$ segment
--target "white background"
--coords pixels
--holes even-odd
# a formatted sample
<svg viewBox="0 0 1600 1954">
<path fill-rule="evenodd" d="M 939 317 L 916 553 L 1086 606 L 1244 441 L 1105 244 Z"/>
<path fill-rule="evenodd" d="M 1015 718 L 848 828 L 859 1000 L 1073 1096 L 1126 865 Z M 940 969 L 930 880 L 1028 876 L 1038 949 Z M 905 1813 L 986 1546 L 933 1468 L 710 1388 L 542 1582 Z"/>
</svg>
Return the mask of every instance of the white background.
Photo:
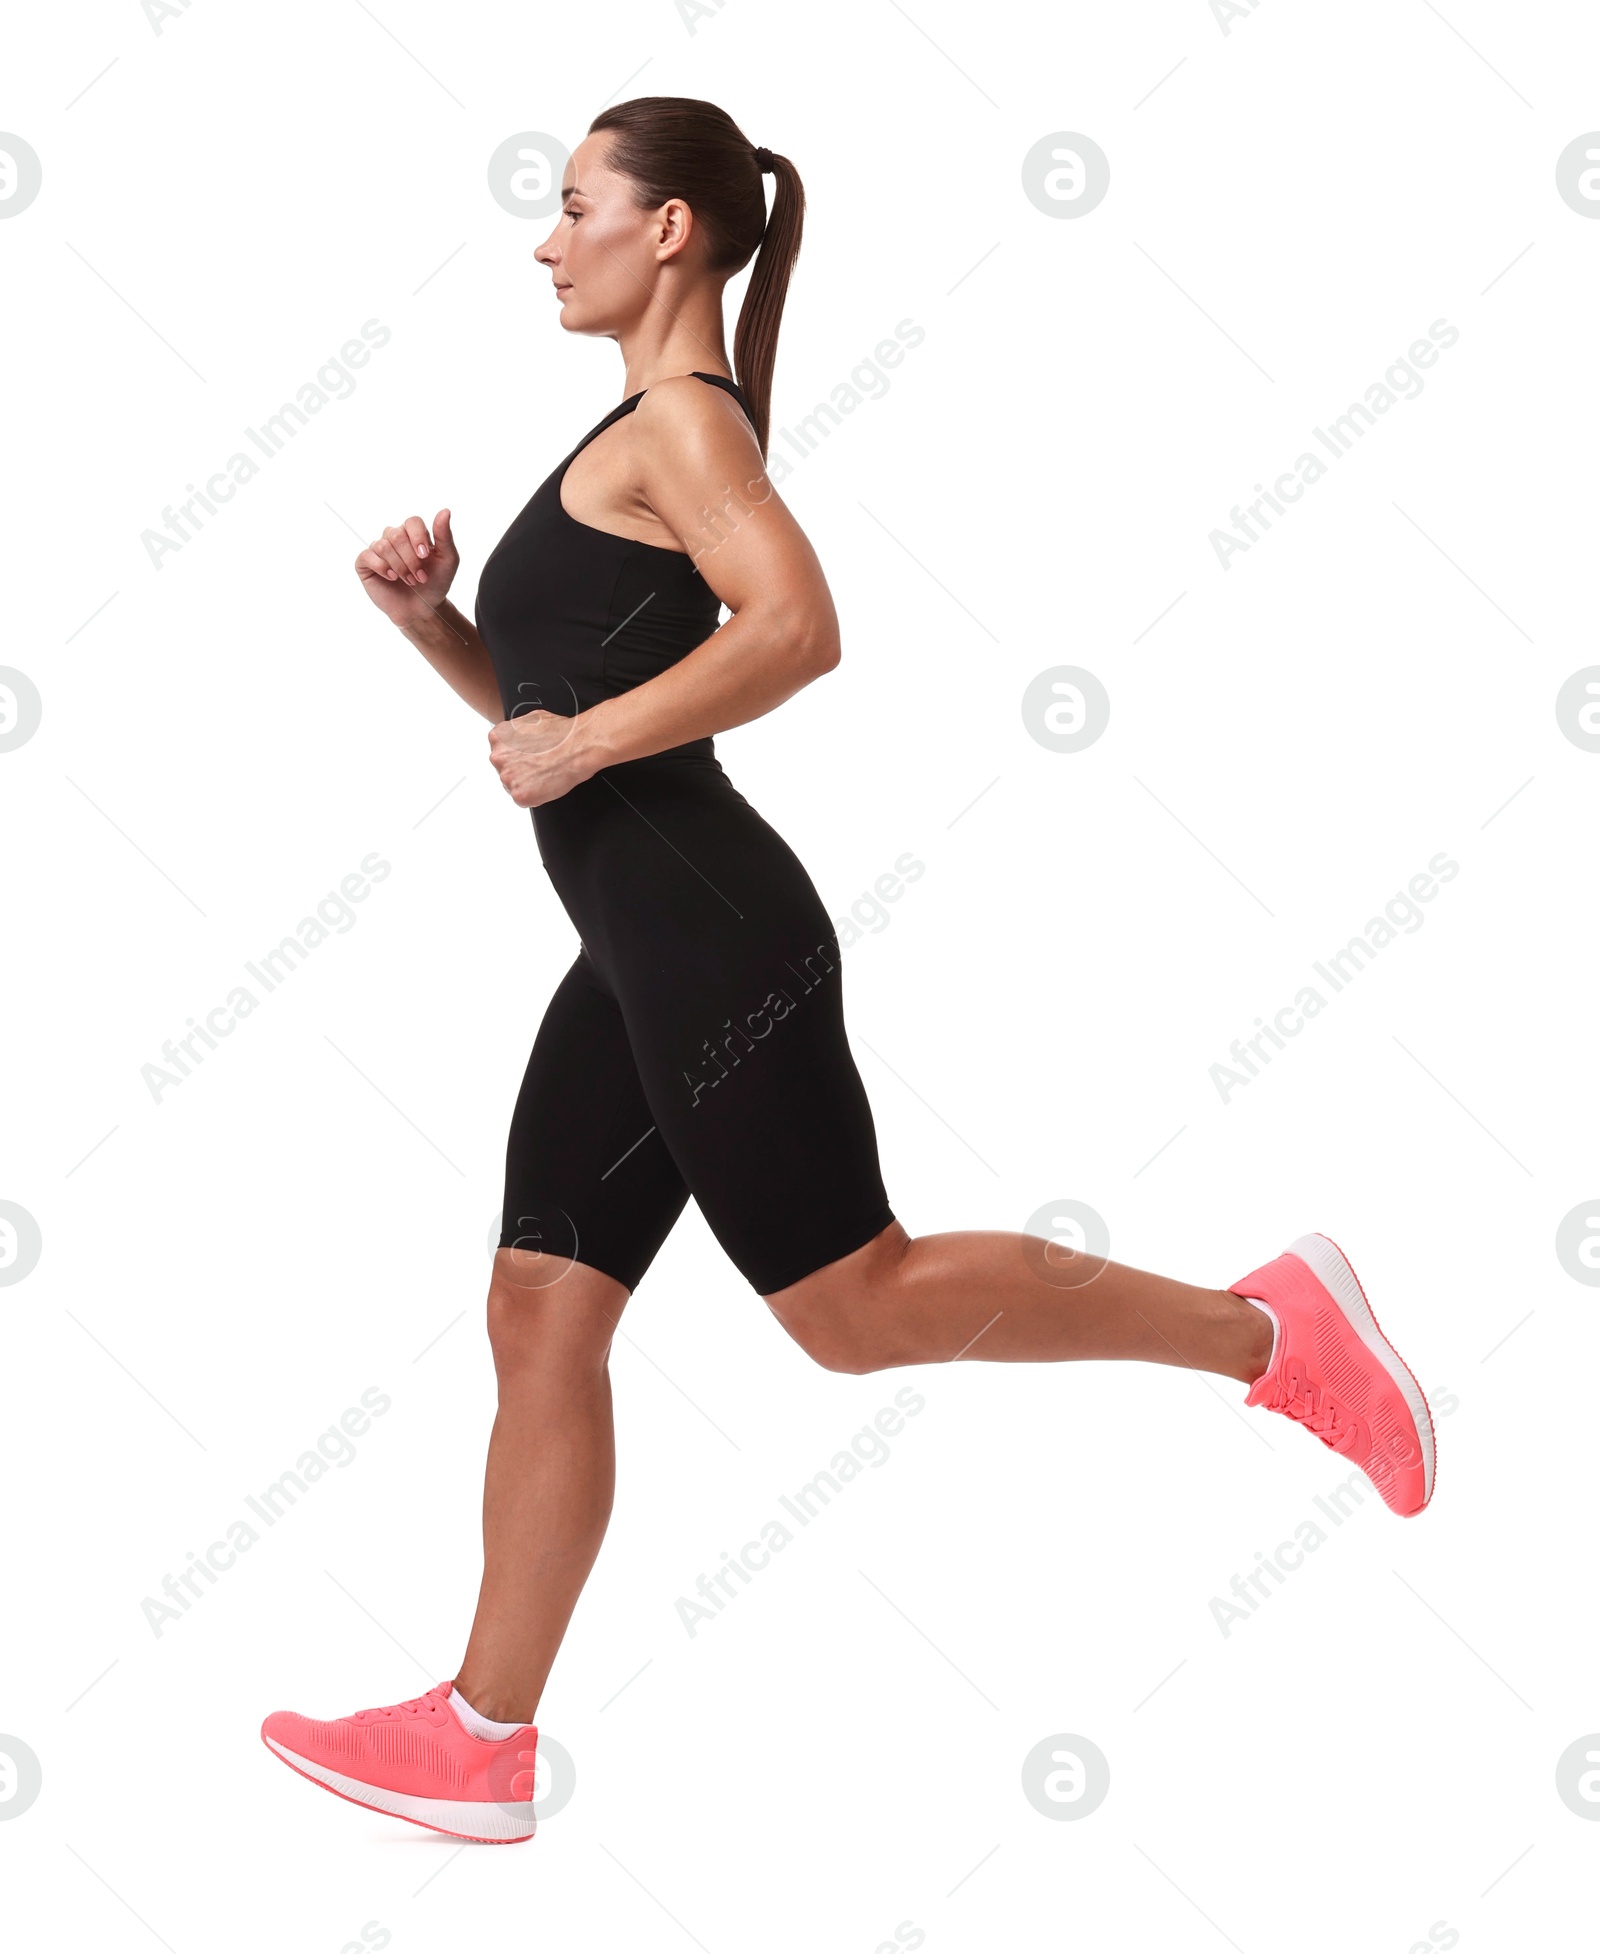
<svg viewBox="0 0 1600 1954">
<path fill-rule="evenodd" d="M 44 161 L 39 200 L 4 224 L 8 651 L 44 699 L 40 732 L 0 760 L 12 944 L 1 1194 L 38 1218 L 43 1258 L 0 1297 L 5 1495 L 0 1727 L 40 1757 L 42 1794 L 0 1832 L 8 1940 L 21 1947 L 338 1950 L 376 1920 L 403 1950 L 492 1946 L 861 1950 L 922 1930 L 928 1948 L 1376 1949 L 1565 1947 L 1592 1909 L 1599 1834 L 1556 1796 L 1556 1758 L 1600 1723 L 1592 1547 L 1597 1296 L 1557 1262 L 1560 1219 L 1596 1194 L 1593 843 L 1600 760 L 1561 735 L 1555 693 L 1595 651 L 1594 306 L 1600 233 L 1556 194 L 1556 156 L 1600 120 L 1597 22 L 1580 6 L 1262 4 L 1225 33 L 1205 0 L 1122 9 L 731 1 L 692 32 L 671 0 L 587 7 L 195 4 L 155 32 L 134 0 L 14 16 L 0 116 Z M 534 485 L 622 393 L 615 349 L 562 337 L 530 223 L 487 194 L 488 156 L 519 130 L 577 139 L 606 100 L 645 91 L 707 96 L 799 167 L 811 202 L 776 373 L 775 422 L 792 425 L 905 318 L 927 338 L 782 487 L 822 554 L 845 625 L 842 668 L 766 722 L 718 740 L 728 772 L 805 859 L 836 917 L 907 849 L 927 871 L 847 959 L 847 1008 L 896 1210 L 911 1230 L 1021 1225 L 1054 1199 L 1093 1205 L 1120 1260 L 1223 1285 L 1314 1228 L 1344 1245 L 1439 1418 L 1438 1497 L 1416 1522 L 1367 1502 L 1226 1638 L 1209 1606 L 1348 1472 L 1225 1380 L 1138 1366 L 963 1366 L 851 1379 L 809 1365 L 688 1212 L 631 1305 L 616 1351 L 618 1508 L 539 1716 L 577 1763 L 577 1793 L 520 1852 L 471 1850 L 315 1795 L 257 1742 L 271 1708 L 331 1716 L 420 1692 L 458 1664 L 479 1574 L 478 1501 L 493 1389 L 481 1314 L 507 1121 L 534 1029 L 575 942 L 486 755 L 484 728 L 360 596 L 351 558 L 386 523 L 451 504 L 465 557 L 457 598 Z M 371 317 L 393 332 L 359 379 L 159 572 L 139 539 Z M 692 1640 L 674 1606 L 909 1382 L 927 1401 L 891 1450 Z M 1224 1105 L 1207 1072 L 1442 849 L 1460 875 L 1268 1070 Z M 340 933 L 158 1105 L 140 1072 L 373 850 L 393 869 Z M 393 1400 L 356 1451 L 158 1638 L 140 1607 L 371 1386 Z M 1460 341 L 1260 543 L 1222 569 L 1207 538 L 1441 318 Z M 1045 216 L 1022 193 L 1023 155 L 1057 131 L 1089 134 L 1111 159 L 1110 195 L 1076 222 Z M 1023 689 L 1063 663 L 1093 670 L 1111 694 L 1110 730 L 1074 756 L 1029 738 Z M 1022 1758 L 1059 1732 L 1091 1738 L 1112 1772 L 1097 1812 L 1053 1823 L 1022 1796 Z"/>
</svg>

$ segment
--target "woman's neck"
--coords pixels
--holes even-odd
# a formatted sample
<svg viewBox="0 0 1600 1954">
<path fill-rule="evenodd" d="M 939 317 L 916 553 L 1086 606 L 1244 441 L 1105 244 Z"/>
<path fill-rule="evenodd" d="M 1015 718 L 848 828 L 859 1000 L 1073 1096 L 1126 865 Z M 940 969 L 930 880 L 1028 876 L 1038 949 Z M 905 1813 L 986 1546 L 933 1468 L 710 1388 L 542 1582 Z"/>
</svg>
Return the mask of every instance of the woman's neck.
<svg viewBox="0 0 1600 1954">
<path fill-rule="evenodd" d="M 725 349 L 721 291 L 698 281 L 696 289 L 684 291 L 663 279 L 641 317 L 618 338 L 625 364 L 624 397 L 632 397 L 664 378 L 695 371 L 719 373 L 731 378 L 731 365 Z"/>
</svg>

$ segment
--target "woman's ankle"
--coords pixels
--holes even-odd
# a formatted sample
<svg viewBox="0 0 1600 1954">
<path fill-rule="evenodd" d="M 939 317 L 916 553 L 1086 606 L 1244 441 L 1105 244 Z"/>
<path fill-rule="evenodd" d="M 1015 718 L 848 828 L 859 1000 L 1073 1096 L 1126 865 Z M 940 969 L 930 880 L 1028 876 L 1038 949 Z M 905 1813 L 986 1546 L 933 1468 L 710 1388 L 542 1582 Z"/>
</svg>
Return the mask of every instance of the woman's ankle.
<svg viewBox="0 0 1600 1954">
<path fill-rule="evenodd" d="M 478 1716 L 490 1722 L 521 1725 L 533 1723 L 536 1703 L 528 1703 L 524 1693 L 497 1683 L 488 1676 L 476 1675 L 465 1667 L 452 1686 Z"/>
<path fill-rule="evenodd" d="M 1258 1304 L 1231 1291 L 1220 1292 L 1231 1306 L 1234 1327 L 1228 1350 L 1233 1361 L 1221 1367 L 1226 1375 L 1252 1386 L 1269 1368 L 1274 1348 L 1275 1320 Z"/>
</svg>

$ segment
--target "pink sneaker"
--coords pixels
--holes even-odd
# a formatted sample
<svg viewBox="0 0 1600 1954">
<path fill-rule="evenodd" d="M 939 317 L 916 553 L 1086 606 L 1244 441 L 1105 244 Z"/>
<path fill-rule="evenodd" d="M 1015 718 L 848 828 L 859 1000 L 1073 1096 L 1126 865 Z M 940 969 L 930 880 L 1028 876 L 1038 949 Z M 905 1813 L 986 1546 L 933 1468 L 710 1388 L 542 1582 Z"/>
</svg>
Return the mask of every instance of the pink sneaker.
<svg viewBox="0 0 1600 1954">
<path fill-rule="evenodd" d="M 420 1697 L 393 1706 L 369 1709 L 332 1721 L 316 1721 L 286 1710 L 270 1714 L 262 1724 L 262 1739 L 289 1767 L 350 1801 L 458 1837 L 490 1844 L 532 1838 L 535 1828 L 533 1801 L 537 1728 L 528 1724 L 503 1741 L 484 1740 L 468 1733 L 449 1704 L 453 1684 L 447 1680 Z"/>
<path fill-rule="evenodd" d="M 1433 1495 L 1435 1456 L 1434 1431 L 1425 1396 L 1405 1364 L 1381 1332 L 1352 1266 L 1328 1237 L 1314 1233 L 1297 1239 L 1283 1255 L 1231 1285 L 1231 1292 L 1270 1304 L 1280 1322 L 1268 1368 L 1252 1387 L 1245 1402 L 1281 1412 L 1304 1425 L 1326 1445 L 1360 1465 L 1391 1509 L 1406 1518 L 1420 1513 Z"/>
</svg>

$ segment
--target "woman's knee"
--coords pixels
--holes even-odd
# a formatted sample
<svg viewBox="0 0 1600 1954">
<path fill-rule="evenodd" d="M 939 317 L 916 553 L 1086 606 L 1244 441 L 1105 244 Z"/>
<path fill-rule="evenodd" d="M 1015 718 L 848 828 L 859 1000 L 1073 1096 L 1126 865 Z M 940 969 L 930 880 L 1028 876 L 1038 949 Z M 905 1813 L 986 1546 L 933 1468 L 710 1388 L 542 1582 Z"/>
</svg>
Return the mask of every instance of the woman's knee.
<svg viewBox="0 0 1600 1954">
<path fill-rule="evenodd" d="M 570 1263 L 560 1270 L 534 1267 L 518 1252 L 502 1248 L 496 1252 L 486 1308 L 487 1330 L 496 1368 L 501 1377 L 530 1368 L 604 1366 L 613 1334 L 629 1293 L 622 1284 L 585 1265 Z"/>
<path fill-rule="evenodd" d="M 894 1276 L 909 1240 L 896 1222 L 865 1247 L 764 1299 L 783 1328 L 820 1366 L 833 1372 L 861 1375 L 905 1363 L 893 1333 Z"/>
<path fill-rule="evenodd" d="M 820 1301 L 804 1307 L 780 1308 L 769 1300 L 769 1306 L 786 1332 L 820 1367 L 836 1373 L 861 1375 L 881 1367 L 872 1339 L 864 1334 L 859 1320 L 853 1320 L 846 1310 Z"/>
</svg>

